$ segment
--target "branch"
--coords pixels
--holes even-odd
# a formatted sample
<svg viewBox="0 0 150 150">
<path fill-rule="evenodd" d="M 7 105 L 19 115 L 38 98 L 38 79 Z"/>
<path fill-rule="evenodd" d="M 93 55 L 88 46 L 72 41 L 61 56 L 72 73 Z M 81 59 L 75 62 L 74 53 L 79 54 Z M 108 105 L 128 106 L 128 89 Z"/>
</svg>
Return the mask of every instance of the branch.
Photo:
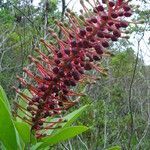
<svg viewBox="0 0 150 150">
<path fill-rule="evenodd" d="M 64 15 L 67 5 L 66 7 L 66 3 L 65 0 L 62 0 L 62 6 L 61 19 L 62 23 L 64 19 Z M 61 30 L 60 28 L 58 35 L 60 38 L 61 36 Z"/>
<path fill-rule="evenodd" d="M 128 149 L 131 149 L 131 143 L 134 130 L 134 120 L 133 116 L 132 103 L 132 99 L 131 101 L 132 97 L 132 91 L 133 83 L 134 81 L 137 68 L 137 66 L 139 58 L 140 47 L 140 43 L 144 35 L 144 31 L 141 37 L 138 41 L 138 49 L 136 57 L 135 64 L 132 77 L 131 82 L 129 88 L 129 97 L 128 101 L 129 105 L 129 111 L 131 120 L 130 129 L 130 133 L 128 145 Z"/>
<path fill-rule="evenodd" d="M 8 39 L 8 37 L 12 32 L 13 34 L 14 29 L 15 31 L 16 25 L 17 24 L 14 24 L 13 29 L 6 35 L 5 36 L 5 37 L 1 43 L 0 44 L 0 48 L 2 46 L 4 42 Z"/>
<path fill-rule="evenodd" d="M 27 17 L 25 13 L 13 4 L 9 2 L 12 6 L 22 14 L 23 14 L 23 15 L 32 25 L 37 31 L 40 36 L 41 36 L 40 32 L 37 27 L 38 26 L 35 26 L 34 22 Z"/>
<path fill-rule="evenodd" d="M 77 136 L 80 142 L 84 145 L 86 150 L 88 150 L 88 148 L 86 144 L 81 138 L 79 135 Z"/>
</svg>

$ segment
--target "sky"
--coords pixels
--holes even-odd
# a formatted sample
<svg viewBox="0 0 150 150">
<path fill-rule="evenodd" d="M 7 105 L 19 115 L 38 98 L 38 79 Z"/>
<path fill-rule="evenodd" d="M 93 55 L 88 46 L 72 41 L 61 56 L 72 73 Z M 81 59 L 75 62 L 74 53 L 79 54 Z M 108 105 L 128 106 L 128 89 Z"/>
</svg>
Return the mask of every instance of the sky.
<svg viewBox="0 0 150 150">
<path fill-rule="evenodd" d="M 150 65 L 150 45 L 148 45 L 148 41 L 150 44 L 150 31 L 146 31 L 148 32 L 145 32 L 143 37 L 141 41 L 140 42 L 140 57 L 143 58 L 144 62 L 146 65 Z M 66 4 L 68 4 L 69 2 L 68 8 L 77 12 L 82 8 L 79 2 L 81 0 L 66 0 Z M 132 34 L 129 40 L 133 43 L 133 46 L 132 46 L 135 52 L 136 54 L 138 50 L 138 41 L 141 37 L 143 35 Z M 137 4 L 141 6 L 141 10 L 142 9 L 147 7 L 148 8 L 150 8 L 150 4 L 147 5 L 149 6 L 141 5 L 141 4 L 140 0 L 132 0 L 132 2 Z M 42 0 L 33 0 L 33 4 L 36 6 L 38 6 L 38 3 Z"/>
</svg>

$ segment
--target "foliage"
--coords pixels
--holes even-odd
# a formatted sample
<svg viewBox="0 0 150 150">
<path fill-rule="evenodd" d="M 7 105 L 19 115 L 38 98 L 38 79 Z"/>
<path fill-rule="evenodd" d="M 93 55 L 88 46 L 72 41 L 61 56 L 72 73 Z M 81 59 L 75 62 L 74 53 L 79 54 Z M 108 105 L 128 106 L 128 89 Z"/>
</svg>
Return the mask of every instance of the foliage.
<svg viewBox="0 0 150 150">
<path fill-rule="evenodd" d="M 28 147 L 28 145 L 32 145 L 32 147 L 31 149 L 41 149 L 61 142 L 64 141 L 84 132 L 89 129 L 88 127 L 81 125 L 83 126 L 71 126 L 74 120 L 75 121 L 76 120 L 87 107 L 88 106 L 84 106 L 82 107 L 78 110 L 76 110 L 70 114 L 68 114 L 65 118 L 67 119 L 65 123 L 63 123 L 61 128 L 59 129 L 51 130 L 51 135 L 44 138 L 42 138 L 36 142 L 35 143 L 34 137 L 31 132 L 31 127 L 26 123 L 21 120 L 15 121 L 14 120 L 10 111 L 10 109 L 8 105 L 8 101 L 4 91 L 2 87 L 0 89 L 0 119 L 0 140 L 2 141 L 3 147 L 4 147 L 9 150 L 13 149 L 15 150 L 20 149 L 18 150 L 22 150 L 25 148 L 23 147 Z"/>
<path fill-rule="evenodd" d="M 128 150 L 129 138 L 131 134 L 131 120 L 129 112 L 129 90 L 135 67 L 137 56 L 136 57 L 137 49 L 132 40 L 123 39 L 111 45 L 111 49 L 114 54 L 114 56 L 110 59 L 105 58 L 102 64 L 108 68 L 108 77 L 101 76 L 101 80 L 96 80 L 96 82 L 91 85 L 86 86 L 83 84 L 78 87 L 80 92 L 83 91 L 88 95 L 81 98 L 80 99 L 79 109 L 73 108 L 76 109 L 74 112 L 67 114 L 65 118 L 70 121 L 64 123 L 62 128 L 56 130 L 52 130 L 54 137 L 63 131 L 60 129 L 72 128 L 75 126 L 92 126 L 88 132 L 79 135 L 73 138 L 44 149 L 58 150 L 67 148 L 75 150 L 78 149 L 85 150 L 89 149 L 96 150 L 103 149 L 114 150 L 123 149 Z M 42 1 L 38 7 L 33 6 L 30 0 L 22 1 L 24 0 L 2 0 L 0 3 L 0 85 L 2 85 L 8 96 L 0 86 L 0 149 L 11 149 L 11 145 L 15 150 L 16 146 L 26 149 L 30 148 L 36 150 L 39 146 L 43 145 L 43 141 L 37 141 L 30 131 L 30 126 L 17 117 L 16 121 L 11 113 L 10 104 L 16 99 L 13 90 L 11 89 L 12 85 L 22 88 L 22 86 L 16 81 L 16 74 L 25 76 L 22 71 L 22 68 L 28 64 L 27 56 L 33 53 L 33 49 L 35 45 L 39 45 L 39 39 L 47 34 L 44 26 L 55 28 L 57 32 L 60 32 L 55 27 L 54 22 L 55 17 L 60 19 L 61 13 L 59 9 L 60 1 L 51 0 L 52 5 L 49 5 L 48 13 L 46 13 L 44 1 Z M 149 128 L 149 101 L 150 93 L 149 89 L 150 73 L 150 67 L 145 65 L 142 56 L 138 58 L 136 71 L 132 89 L 131 99 L 132 103 L 131 105 L 134 118 L 134 129 L 131 146 L 133 150 L 136 149 L 136 150 L 140 149 L 149 150 L 150 144 L 148 139 L 150 139 Z M 135 14 L 132 21 L 135 22 L 128 27 L 128 35 L 140 43 L 139 38 L 143 34 L 148 34 L 150 30 L 149 22 L 150 14 L 147 5 L 149 0 L 142 0 L 139 7 L 133 0 L 133 10 Z M 142 52 L 145 48 L 144 44 L 140 44 L 140 51 Z M 139 20 L 143 20 L 144 24 L 138 24 Z M 146 44 L 148 43 L 143 36 L 142 40 Z M 78 118 L 84 110 L 85 112 L 80 119 Z M 20 103 L 23 103 L 20 97 L 19 99 Z M 91 72 L 91 74 L 98 75 L 94 72 Z M 147 45 L 147 52 L 149 48 L 149 45 Z M 41 50 L 45 51 L 43 46 Z M 4 134 L 8 133 L 9 137 Z M 50 41 L 54 41 L 51 38 Z M 22 113 L 19 110 L 18 113 Z"/>
</svg>

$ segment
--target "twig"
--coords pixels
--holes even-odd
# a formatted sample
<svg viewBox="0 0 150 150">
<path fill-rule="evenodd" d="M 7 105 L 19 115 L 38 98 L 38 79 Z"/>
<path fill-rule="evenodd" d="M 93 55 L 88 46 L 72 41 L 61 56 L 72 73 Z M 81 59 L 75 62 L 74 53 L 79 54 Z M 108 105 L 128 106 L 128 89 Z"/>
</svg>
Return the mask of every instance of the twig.
<svg viewBox="0 0 150 150">
<path fill-rule="evenodd" d="M 62 142 L 61 145 L 66 149 L 64 150 L 69 150 Z"/>
<path fill-rule="evenodd" d="M 70 150 L 73 150 L 72 147 L 71 141 L 69 139 L 69 144 Z"/>
<path fill-rule="evenodd" d="M 67 6 L 66 5 L 66 1 L 64 0 L 62 0 L 62 7 L 61 18 L 61 22 L 63 22 L 64 18 L 65 11 Z M 61 29 L 60 28 L 58 35 L 60 39 L 61 36 Z"/>
<path fill-rule="evenodd" d="M 40 32 L 37 27 L 38 26 L 35 26 L 34 22 L 28 18 L 24 12 L 23 12 L 17 7 L 13 4 L 9 2 L 15 9 L 22 13 L 27 20 L 34 26 L 32 27 L 36 27 L 35 28 L 40 36 L 41 36 Z"/>
<path fill-rule="evenodd" d="M 149 117 L 150 113 L 150 104 L 148 101 L 148 118 L 147 125 L 140 140 L 139 141 L 139 142 L 136 147 L 136 150 L 138 150 L 143 140 L 147 134 L 149 130 L 148 131 L 150 124 L 150 115 Z M 149 97 L 150 93 L 150 86 L 149 79 L 147 79 L 148 92 L 147 94 Z"/>
<path fill-rule="evenodd" d="M 150 124 L 150 119 L 148 119 L 148 122 L 146 127 L 143 133 L 143 135 L 136 147 L 136 150 L 138 150 L 140 145 L 141 145 L 142 142 L 146 135 L 147 135 Z"/>
<path fill-rule="evenodd" d="M 104 144 L 103 148 L 105 149 L 106 148 L 107 140 L 107 107 L 105 101 L 103 101 L 105 113 L 104 120 Z"/>
<path fill-rule="evenodd" d="M 130 133 L 128 145 L 128 149 L 130 150 L 131 148 L 131 143 L 134 130 L 134 120 L 133 116 L 132 103 L 131 98 L 132 100 L 132 91 L 133 83 L 134 81 L 137 68 L 137 66 L 139 58 L 140 46 L 140 42 L 142 39 L 144 35 L 144 31 L 141 37 L 138 41 L 138 49 L 136 57 L 135 64 L 132 77 L 131 82 L 129 88 L 129 97 L 128 101 L 129 105 L 129 111 L 131 120 L 130 129 Z"/>
<path fill-rule="evenodd" d="M 0 48 L 6 40 L 7 40 L 11 33 L 12 34 L 16 28 L 16 24 L 15 23 L 12 29 L 8 34 L 3 37 L 5 37 L 1 43 L 0 44 Z"/>
<path fill-rule="evenodd" d="M 84 141 L 83 141 L 79 135 L 77 136 L 80 142 L 85 146 L 86 150 L 88 150 L 88 148 Z"/>
</svg>

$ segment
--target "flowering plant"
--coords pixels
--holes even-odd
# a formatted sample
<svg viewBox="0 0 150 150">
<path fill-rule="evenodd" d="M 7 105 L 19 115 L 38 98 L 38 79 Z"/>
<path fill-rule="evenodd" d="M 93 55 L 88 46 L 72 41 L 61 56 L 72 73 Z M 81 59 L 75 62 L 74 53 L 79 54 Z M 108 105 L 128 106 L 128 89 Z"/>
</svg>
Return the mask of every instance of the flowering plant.
<svg viewBox="0 0 150 150">
<path fill-rule="evenodd" d="M 39 144 L 37 149 L 42 148 L 72 137 L 88 129 L 87 127 L 83 126 L 69 127 L 69 126 L 87 106 L 84 106 L 78 110 L 64 117 L 64 112 L 78 103 L 80 95 L 81 97 L 85 93 L 79 93 L 74 90 L 76 85 L 80 83 L 93 81 L 99 78 L 86 73 L 91 70 L 95 70 L 106 76 L 107 74 L 106 69 L 99 65 L 99 61 L 105 56 L 111 56 L 112 54 L 108 49 L 111 43 L 121 38 L 125 37 L 124 32 L 125 34 L 124 28 L 128 27 L 128 22 L 124 19 L 131 16 L 131 9 L 128 4 L 129 3 L 122 0 L 112 1 L 104 0 L 101 2 L 93 0 L 93 2 L 86 0 L 91 6 L 93 10 L 88 10 L 83 0 L 80 0 L 81 5 L 83 6 L 83 10 L 81 11 L 81 15 L 78 16 L 68 8 L 66 14 L 66 24 L 56 20 L 55 23 L 60 29 L 63 34 L 60 39 L 53 29 L 49 29 L 49 32 L 56 42 L 50 43 L 43 39 L 40 40 L 42 44 L 46 47 L 47 53 L 42 52 L 39 48 L 34 48 L 39 57 L 28 56 L 34 67 L 33 71 L 26 67 L 22 70 L 28 75 L 29 79 L 25 80 L 24 78 L 17 76 L 18 79 L 27 90 L 25 93 L 14 87 L 14 88 L 21 98 L 20 101 L 15 102 L 13 114 L 16 119 L 15 123 L 13 122 L 11 122 L 12 128 L 15 124 L 14 131 L 14 136 L 16 132 L 20 134 L 21 130 L 21 127 L 26 128 L 29 133 L 30 129 L 34 138 L 43 143 Z M 22 141 L 29 143 L 30 137 L 27 141 L 22 133 Z M 65 134 L 66 136 L 68 131 L 69 133 L 68 137 L 62 138 L 58 136 Z M 58 130 L 56 135 L 54 128 Z M 8 148 L 5 142 L 2 143 Z M 76 133 L 71 133 L 72 129 Z"/>
</svg>

